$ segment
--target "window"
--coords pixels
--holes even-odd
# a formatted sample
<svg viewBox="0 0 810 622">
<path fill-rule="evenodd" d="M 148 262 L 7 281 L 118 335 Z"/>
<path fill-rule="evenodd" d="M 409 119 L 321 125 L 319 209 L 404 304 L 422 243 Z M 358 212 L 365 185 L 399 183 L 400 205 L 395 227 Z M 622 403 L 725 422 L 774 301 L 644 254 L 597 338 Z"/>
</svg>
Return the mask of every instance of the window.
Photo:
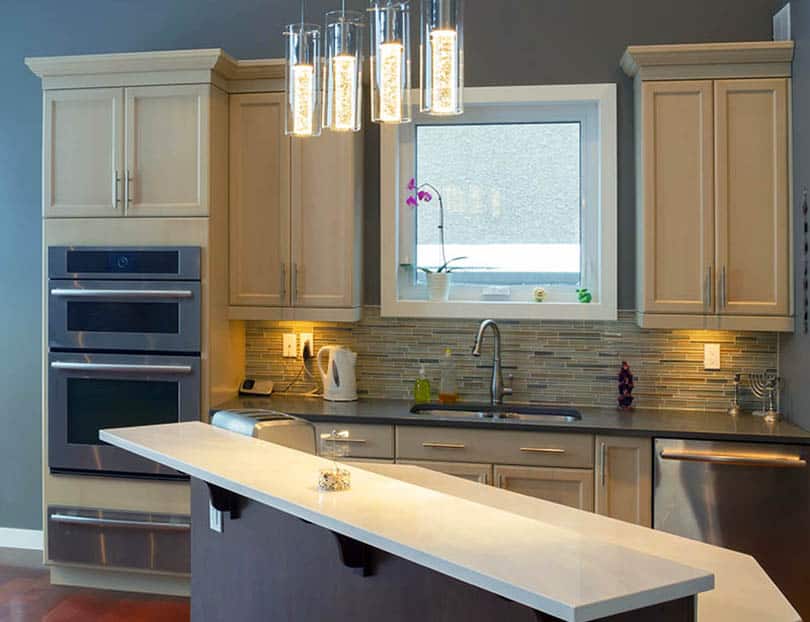
<svg viewBox="0 0 810 622">
<path fill-rule="evenodd" d="M 616 319 L 616 122 L 614 85 L 476 88 L 465 91 L 466 114 L 447 118 L 414 115 L 413 125 L 382 128 L 382 311 L 384 315 L 422 317 L 481 317 L 571 319 Z M 431 294 L 432 274 L 448 261 L 451 271 L 448 298 Z M 538 287 L 546 292 L 543 302 L 534 301 Z M 581 301 L 579 291 L 587 288 L 590 302 Z M 426 192 L 421 201 L 414 201 L 417 190 Z M 415 178 L 415 190 L 407 189 L 410 178 Z"/>
</svg>

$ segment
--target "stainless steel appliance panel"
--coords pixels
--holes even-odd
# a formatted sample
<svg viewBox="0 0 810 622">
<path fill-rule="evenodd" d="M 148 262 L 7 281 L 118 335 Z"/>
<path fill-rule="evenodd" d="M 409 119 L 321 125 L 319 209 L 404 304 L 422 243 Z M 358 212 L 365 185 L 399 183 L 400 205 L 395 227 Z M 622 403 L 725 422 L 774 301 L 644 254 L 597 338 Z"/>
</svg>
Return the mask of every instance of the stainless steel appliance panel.
<svg viewBox="0 0 810 622">
<path fill-rule="evenodd" d="M 48 275 L 50 279 L 61 279 L 74 280 L 78 279 L 173 280 L 200 280 L 200 247 L 98 247 L 88 246 L 66 247 L 48 247 Z"/>
<path fill-rule="evenodd" d="M 657 439 L 655 443 L 654 506 L 654 528 L 749 554 L 754 557 L 805 619 L 810 620 L 810 487 L 810 447 L 806 446 Z"/>
<path fill-rule="evenodd" d="M 170 356 L 88 353 L 51 353 L 48 359 L 48 452 L 50 469 L 117 473 L 180 476 L 178 472 L 99 441 L 98 434 L 100 429 L 200 420 L 200 358 L 193 356 Z"/>
<path fill-rule="evenodd" d="M 185 574 L 190 573 L 190 516 L 56 506 L 48 506 L 48 552 L 51 560 L 61 562 Z"/>
<path fill-rule="evenodd" d="M 49 348 L 54 349 L 73 349 L 200 352 L 200 283 L 195 281 L 117 281 L 49 280 Z"/>
</svg>

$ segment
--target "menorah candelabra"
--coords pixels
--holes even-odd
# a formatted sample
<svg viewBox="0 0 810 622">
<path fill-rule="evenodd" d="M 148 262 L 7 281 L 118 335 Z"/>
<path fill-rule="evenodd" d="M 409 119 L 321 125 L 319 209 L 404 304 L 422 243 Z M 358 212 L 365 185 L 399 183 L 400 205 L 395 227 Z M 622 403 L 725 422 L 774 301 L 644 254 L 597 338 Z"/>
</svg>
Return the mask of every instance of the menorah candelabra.
<svg viewBox="0 0 810 622">
<path fill-rule="evenodd" d="M 750 382 L 752 393 L 763 402 L 763 407 L 761 412 L 756 414 L 764 415 L 766 421 L 772 423 L 780 420 L 781 415 L 776 408 L 775 403 L 775 397 L 782 385 L 782 378 L 775 374 L 768 372 L 757 372 L 749 375 Z M 767 400 L 767 411 L 764 404 Z"/>
</svg>

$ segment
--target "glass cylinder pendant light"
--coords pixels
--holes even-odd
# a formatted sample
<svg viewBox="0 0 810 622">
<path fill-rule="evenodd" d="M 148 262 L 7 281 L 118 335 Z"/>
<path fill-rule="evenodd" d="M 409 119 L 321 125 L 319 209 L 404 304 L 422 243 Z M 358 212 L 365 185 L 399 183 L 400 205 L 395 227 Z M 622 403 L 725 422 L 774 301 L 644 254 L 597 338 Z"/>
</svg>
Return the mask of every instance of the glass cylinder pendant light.
<svg viewBox="0 0 810 622">
<path fill-rule="evenodd" d="M 343 10 L 330 12 L 326 16 L 326 107 L 325 124 L 328 129 L 340 132 L 359 131 L 361 127 L 362 93 L 362 39 L 363 17 L 360 12 Z"/>
<path fill-rule="evenodd" d="M 286 78 L 285 82 L 286 116 L 285 133 L 290 136 L 301 137 L 319 136 L 321 132 L 322 113 L 321 76 L 321 30 L 319 26 L 304 23 L 302 6 L 302 22 L 288 25 L 284 33 L 286 37 Z"/>
<path fill-rule="evenodd" d="M 410 6 L 408 2 L 392 0 L 371 0 L 369 8 L 371 51 L 371 117 L 374 122 L 389 124 L 407 123 L 411 121 L 410 92 L 410 67 L 411 63 L 410 42 Z"/>
<path fill-rule="evenodd" d="M 463 49 L 463 0 L 422 0 L 420 64 L 421 72 L 421 110 L 432 115 L 463 115 L 463 90 L 464 86 Z"/>
</svg>

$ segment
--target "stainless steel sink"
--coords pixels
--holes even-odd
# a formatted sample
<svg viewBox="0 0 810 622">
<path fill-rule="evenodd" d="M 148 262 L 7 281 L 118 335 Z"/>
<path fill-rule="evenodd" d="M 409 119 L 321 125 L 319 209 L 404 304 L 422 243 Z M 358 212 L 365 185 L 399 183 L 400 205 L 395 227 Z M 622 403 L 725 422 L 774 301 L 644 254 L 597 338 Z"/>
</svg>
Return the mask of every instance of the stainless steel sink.
<svg viewBox="0 0 810 622">
<path fill-rule="evenodd" d="M 576 409 L 538 406 L 514 405 L 507 404 L 495 406 L 488 404 L 465 403 L 455 404 L 426 403 L 414 405 L 411 409 L 411 413 L 431 416 L 488 419 L 518 419 L 568 423 L 582 420 L 582 415 Z"/>
</svg>

